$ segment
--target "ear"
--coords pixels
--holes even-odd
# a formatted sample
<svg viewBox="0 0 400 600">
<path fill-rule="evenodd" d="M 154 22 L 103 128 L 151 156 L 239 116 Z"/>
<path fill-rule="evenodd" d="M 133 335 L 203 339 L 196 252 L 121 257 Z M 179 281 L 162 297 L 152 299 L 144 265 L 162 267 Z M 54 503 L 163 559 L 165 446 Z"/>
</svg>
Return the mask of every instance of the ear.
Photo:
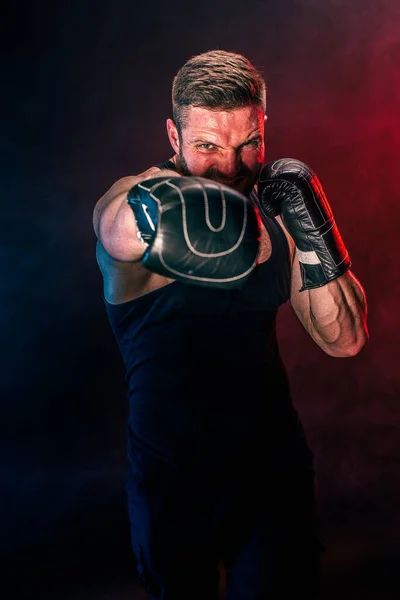
<svg viewBox="0 0 400 600">
<path fill-rule="evenodd" d="M 172 147 L 176 154 L 179 154 L 179 137 L 177 128 L 173 120 L 169 118 L 166 123 L 168 137 Z"/>
</svg>

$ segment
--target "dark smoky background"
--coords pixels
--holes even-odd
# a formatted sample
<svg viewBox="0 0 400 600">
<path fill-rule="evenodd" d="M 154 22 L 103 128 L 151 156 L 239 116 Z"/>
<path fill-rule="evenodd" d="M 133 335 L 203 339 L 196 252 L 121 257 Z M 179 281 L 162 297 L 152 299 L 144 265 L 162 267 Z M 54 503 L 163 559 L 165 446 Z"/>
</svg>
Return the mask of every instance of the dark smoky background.
<svg viewBox="0 0 400 600">
<path fill-rule="evenodd" d="M 95 202 L 118 178 L 141 171 L 172 156 L 164 125 L 171 112 L 171 80 L 183 62 L 196 53 L 218 48 L 242 52 L 264 72 L 268 87 L 267 160 L 283 156 L 300 158 L 312 166 L 320 177 L 353 262 L 353 271 L 366 288 L 369 310 L 370 343 L 357 358 L 335 359 L 324 354 L 307 335 L 287 304 L 282 309 L 278 324 L 282 350 L 291 380 L 294 399 L 315 455 L 322 526 L 326 542 L 325 577 L 332 594 L 355 584 L 353 598 L 385 598 L 383 588 L 393 581 L 395 598 L 400 594 L 394 575 L 399 563 L 400 423 L 399 392 L 399 318 L 400 286 L 396 256 L 400 218 L 398 179 L 400 159 L 400 6 L 397 0 L 368 1 L 314 0 L 272 2 L 227 0 L 202 2 L 136 3 L 125 1 L 15 3 L 5 7 L 1 21 L 2 126 L 1 131 L 1 335 L 1 550 L 4 573 L 29 586 L 31 598 L 49 588 L 64 590 L 75 582 L 104 581 L 133 571 L 124 494 L 126 402 L 122 366 L 104 311 L 100 273 L 96 265 L 92 213 Z"/>
</svg>

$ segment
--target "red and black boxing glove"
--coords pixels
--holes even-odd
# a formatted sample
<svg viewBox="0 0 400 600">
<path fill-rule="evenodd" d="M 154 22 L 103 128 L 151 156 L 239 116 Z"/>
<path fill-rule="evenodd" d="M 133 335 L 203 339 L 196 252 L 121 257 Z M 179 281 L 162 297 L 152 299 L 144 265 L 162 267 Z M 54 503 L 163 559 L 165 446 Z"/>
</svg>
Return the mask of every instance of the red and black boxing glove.
<svg viewBox="0 0 400 600">
<path fill-rule="evenodd" d="M 226 289 L 241 288 L 256 266 L 259 252 L 260 225 L 258 211 L 245 196 L 227 186 L 202 177 L 161 176 L 142 181 L 131 189 L 128 194 L 128 201 L 135 215 L 139 237 L 149 245 L 142 258 L 142 264 L 151 271 L 170 278 L 197 285 Z"/>
<path fill-rule="evenodd" d="M 284 158 L 267 163 L 259 173 L 258 192 L 260 203 L 260 211 L 272 217 L 280 214 L 285 226 L 295 242 L 301 271 L 302 287 L 300 291 L 320 287 L 342 275 L 351 267 L 351 261 L 336 224 L 332 211 L 319 180 L 314 171 L 303 162 L 290 158 Z"/>
</svg>

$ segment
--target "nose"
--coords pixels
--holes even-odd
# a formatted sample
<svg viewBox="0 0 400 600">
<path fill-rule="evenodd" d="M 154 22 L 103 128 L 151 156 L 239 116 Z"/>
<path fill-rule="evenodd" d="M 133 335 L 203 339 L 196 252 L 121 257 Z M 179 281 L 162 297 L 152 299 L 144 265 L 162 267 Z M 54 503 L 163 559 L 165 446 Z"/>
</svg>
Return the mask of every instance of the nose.
<svg viewBox="0 0 400 600">
<path fill-rule="evenodd" d="M 225 178 L 230 180 L 235 178 L 240 168 L 240 152 L 238 152 L 233 148 L 225 149 L 223 157 L 222 156 L 218 167 L 220 172 Z"/>
</svg>

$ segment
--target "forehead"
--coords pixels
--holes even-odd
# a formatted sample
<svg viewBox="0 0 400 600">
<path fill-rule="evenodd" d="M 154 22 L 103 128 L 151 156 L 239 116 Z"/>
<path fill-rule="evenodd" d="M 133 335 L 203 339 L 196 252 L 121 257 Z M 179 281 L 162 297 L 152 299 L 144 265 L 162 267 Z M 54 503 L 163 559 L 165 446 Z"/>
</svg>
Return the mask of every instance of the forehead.
<svg viewBox="0 0 400 600">
<path fill-rule="evenodd" d="M 262 108 L 252 105 L 235 109 L 217 111 L 199 107 L 192 106 L 188 109 L 184 126 L 182 130 L 183 137 L 188 139 L 205 138 L 215 141 L 219 141 L 223 145 L 236 145 L 251 135 L 263 131 L 264 123 L 264 113 Z"/>
</svg>

